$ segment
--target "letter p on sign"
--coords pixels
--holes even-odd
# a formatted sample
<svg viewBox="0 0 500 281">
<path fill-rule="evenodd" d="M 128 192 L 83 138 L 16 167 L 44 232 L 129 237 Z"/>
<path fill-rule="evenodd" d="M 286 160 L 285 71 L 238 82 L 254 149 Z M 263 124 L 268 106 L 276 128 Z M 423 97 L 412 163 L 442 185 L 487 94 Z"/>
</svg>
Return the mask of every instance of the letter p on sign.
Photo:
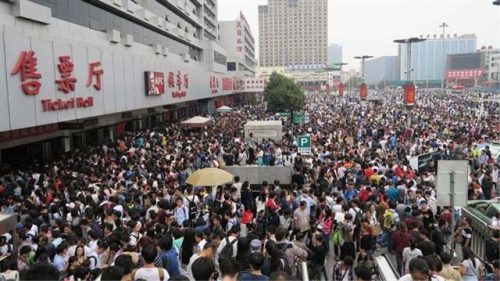
<svg viewBox="0 0 500 281">
<path fill-rule="evenodd" d="M 311 137 L 307 135 L 301 135 L 303 136 L 299 136 L 297 140 L 297 144 L 298 152 L 302 154 L 311 154 Z"/>
</svg>

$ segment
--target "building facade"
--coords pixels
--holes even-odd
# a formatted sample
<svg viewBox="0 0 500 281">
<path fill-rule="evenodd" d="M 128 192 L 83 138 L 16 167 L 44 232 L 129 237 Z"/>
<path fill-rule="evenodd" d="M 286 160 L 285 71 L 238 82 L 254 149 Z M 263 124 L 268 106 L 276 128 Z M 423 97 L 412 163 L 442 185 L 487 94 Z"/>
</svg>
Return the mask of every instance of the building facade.
<svg viewBox="0 0 500 281">
<path fill-rule="evenodd" d="M 415 43 L 412 44 L 412 80 L 440 80 L 444 77 L 446 69 L 446 61 L 443 61 L 443 37 L 437 36 L 435 35 L 432 37 L 428 35 L 423 42 Z M 456 34 L 452 37 L 448 34 L 444 40 L 444 57 L 451 54 L 455 54 L 476 52 L 477 38 L 474 34 L 469 34 L 458 36 Z M 399 44 L 398 52 L 399 62 L 399 80 L 406 80 L 407 62 L 407 44 Z M 421 38 L 425 39 L 422 35 Z"/>
<path fill-rule="evenodd" d="M 236 20 L 232 21 L 220 21 L 219 24 L 220 44 L 227 50 L 227 69 L 228 73 L 240 77 L 255 77 L 256 69 L 255 46 L 255 41 L 249 25 L 243 13 L 241 11 L 240 14 Z"/>
<path fill-rule="evenodd" d="M 334 64 L 343 62 L 343 46 L 338 44 L 331 44 L 328 48 L 328 66 L 331 67 L 334 65 Z"/>
<path fill-rule="evenodd" d="M 489 84 L 492 86 L 500 87 L 500 49 L 494 48 L 491 46 L 487 47 L 483 46 L 482 48 L 477 51 L 482 54 L 484 59 L 483 62 L 485 73 L 485 77 Z"/>
<path fill-rule="evenodd" d="M 22 157 L 36 157 L 45 162 L 54 155 L 74 149 L 113 141 L 125 130 L 135 130 L 166 121 L 182 119 L 201 111 L 207 112 L 226 103 L 234 103 L 233 77 L 227 73 L 226 50 L 218 44 L 216 1 L 181 0 L 149 1 L 113 0 L 74 0 L 62 1 L 40 0 L 20 0 L 16 1 L 0 1 L 0 125 L 0 162 L 11 163 Z"/>
<path fill-rule="evenodd" d="M 375 84 L 382 81 L 389 81 L 398 80 L 399 71 L 398 66 L 398 56 L 383 56 L 365 61 L 365 82 L 369 84 Z"/>
<path fill-rule="evenodd" d="M 269 0 L 267 5 L 259 5 L 259 65 L 265 67 L 274 67 L 285 66 L 327 64 L 328 16 L 328 0 Z"/>
</svg>

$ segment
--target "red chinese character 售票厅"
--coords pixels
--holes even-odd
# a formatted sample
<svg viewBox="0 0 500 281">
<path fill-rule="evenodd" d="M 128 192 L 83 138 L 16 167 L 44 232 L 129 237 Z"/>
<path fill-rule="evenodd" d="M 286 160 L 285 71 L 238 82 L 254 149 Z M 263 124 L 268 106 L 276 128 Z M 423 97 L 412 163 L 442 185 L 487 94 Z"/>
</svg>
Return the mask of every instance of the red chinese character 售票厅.
<svg viewBox="0 0 500 281">
<path fill-rule="evenodd" d="M 178 71 L 177 74 L 177 83 L 176 83 L 180 92 L 182 84 L 182 82 L 183 84 L 181 71 Z"/>
<path fill-rule="evenodd" d="M 189 88 L 189 74 L 184 74 L 184 82 L 185 88 Z"/>
<path fill-rule="evenodd" d="M 168 87 L 171 88 L 175 87 L 175 81 L 174 72 L 170 71 L 169 73 L 168 71 Z"/>
<path fill-rule="evenodd" d="M 72 77 L 72 73 L 73 71 L 74 65 L 70 60 L 70 56 L 63 56 L 59 57 L 60 62 L 58 65 L 59 72 L 61 73 L 61 79 L 55 80 L 58 85 L 58 89 L 59 91 L 63 91 L 64 93 L 68 93 L 75 90 L 75 84 L 78 80 L 74 77 Z"/>
<path fill-rule="evenodd" d="M 94 75 L 96 78 L 96 83 L 93 85 L 96 90 L 101 90 L 101 76 L 102 76 L 104 72 L 103 69 L 97 69 L 101 64 L 100 60 L 96 62 L 90 63 L 89 67 L 89 75 L 87 83 L 87 85 L 85 86 L 89 87 L 92 85 Z"/>
<path fill-rule="evenodd" d="M 37 59 L 34 51 L 22 51 L 20 56 L 14 68 L 11 73 L 11 75 L 21 74 L 21 79 L 23 92 L 27 95 L 36 95 L 40 92 L 41 84 L 38 80 L 43 76 L 37 72 Z"/>
</svg>

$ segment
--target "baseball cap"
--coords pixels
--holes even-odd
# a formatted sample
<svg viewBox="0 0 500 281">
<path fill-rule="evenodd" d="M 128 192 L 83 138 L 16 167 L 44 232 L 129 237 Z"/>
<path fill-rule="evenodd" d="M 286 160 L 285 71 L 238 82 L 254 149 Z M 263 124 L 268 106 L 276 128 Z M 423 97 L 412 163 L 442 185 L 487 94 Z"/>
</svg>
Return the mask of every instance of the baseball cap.
<svg viewBox="0 0 500 281">
<path fill-rule="evenodd" d="M 257 239 L 253 239 L 251 242 L 250 246 L 251 250 L 252 253 L 261 252 L 262 247 L 262 243 L 261 241 Z"/>
</svg>

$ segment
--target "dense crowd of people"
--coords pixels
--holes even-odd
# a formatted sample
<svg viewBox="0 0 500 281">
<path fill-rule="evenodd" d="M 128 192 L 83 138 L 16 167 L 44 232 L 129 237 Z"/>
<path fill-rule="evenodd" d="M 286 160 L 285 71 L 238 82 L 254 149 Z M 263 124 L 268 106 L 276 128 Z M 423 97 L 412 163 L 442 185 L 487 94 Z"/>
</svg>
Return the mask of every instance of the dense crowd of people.
<svg viewBox="0 0 500 281">
<path fill-rule="evenodd" d="M 452 216 L 457 216 L 454 208 L 436 205 L 436 159 L 466 159 L 470 162 L 469 199 L 489 199 L 498 195 L 499 153 L 480 145 L 500 139 L 500 108 L 497 103 L 488 102 L 483 106 L 475 100 L 478 94 L 456 95 L 424 90 L 417 95 L 418 104 L 411 112 L 411 126 L 407 127 L 407 110 L 397 101 L 403 98 L 400 90 L 389 90 L 370 94 L 382 104 L 350 102 L 349 98 L 320 94 L 308 94 L 306 109 L 310 123 L 292 126 L 288 120 L 283 120 L 284 136 L 282 140 L 244 138 L 243 125 L 249 120 L 278 120 L 283 119 L 261 106 L 245 105 L 215 118 L 214 123 L 203 128 L 186 129 L 173 122 L 135 132 L 126 132 L 116 142 L 69 153 L 44 166 L 28 166 L 21 169 L 3 168 L 0 180 L 0 207 L 3 212 L 17 213 L 19 220 L 16 232 L 0 236 L 2 277 L 6 280 L 295 280 L 307 273 L 312 280 L 319 280 L 323 274 L 327 280 L 377 280 L 380 276 L 373 257 L 384 247 L 395 255 L 401 280 L 478 280 L 484 276 L 499 278 L 500 213 L 492 221 L 493 237 L 487 241 L 489 256 L 478 259 L 471 249 L 472 234 L 469 218 L 463 218 L 457 229 L 450 229 Z M 194 171 L 209 167 L 224 168 L 231 165 L 255 165 L 288 166 L 294 170 L 290 185 L 264 181 L 255 194 L 249 182 L 236 177 L 233 183 L 217 187 L 187 185 L 186 180 Z M 298 154 L 294 135 L 310 134 L 313 146 L 311 155 Z M 451 267 L 454 245 L 448 241 L 452 235 L 462 246 L 462 260 L 458 271 Z M 410 157 L 432 152 L 432 161 L 417 167 L 410 165 Z M 329 267 L 325 262 L 329 256 L 335 257 L 334 265 Z"/>
</svg>

